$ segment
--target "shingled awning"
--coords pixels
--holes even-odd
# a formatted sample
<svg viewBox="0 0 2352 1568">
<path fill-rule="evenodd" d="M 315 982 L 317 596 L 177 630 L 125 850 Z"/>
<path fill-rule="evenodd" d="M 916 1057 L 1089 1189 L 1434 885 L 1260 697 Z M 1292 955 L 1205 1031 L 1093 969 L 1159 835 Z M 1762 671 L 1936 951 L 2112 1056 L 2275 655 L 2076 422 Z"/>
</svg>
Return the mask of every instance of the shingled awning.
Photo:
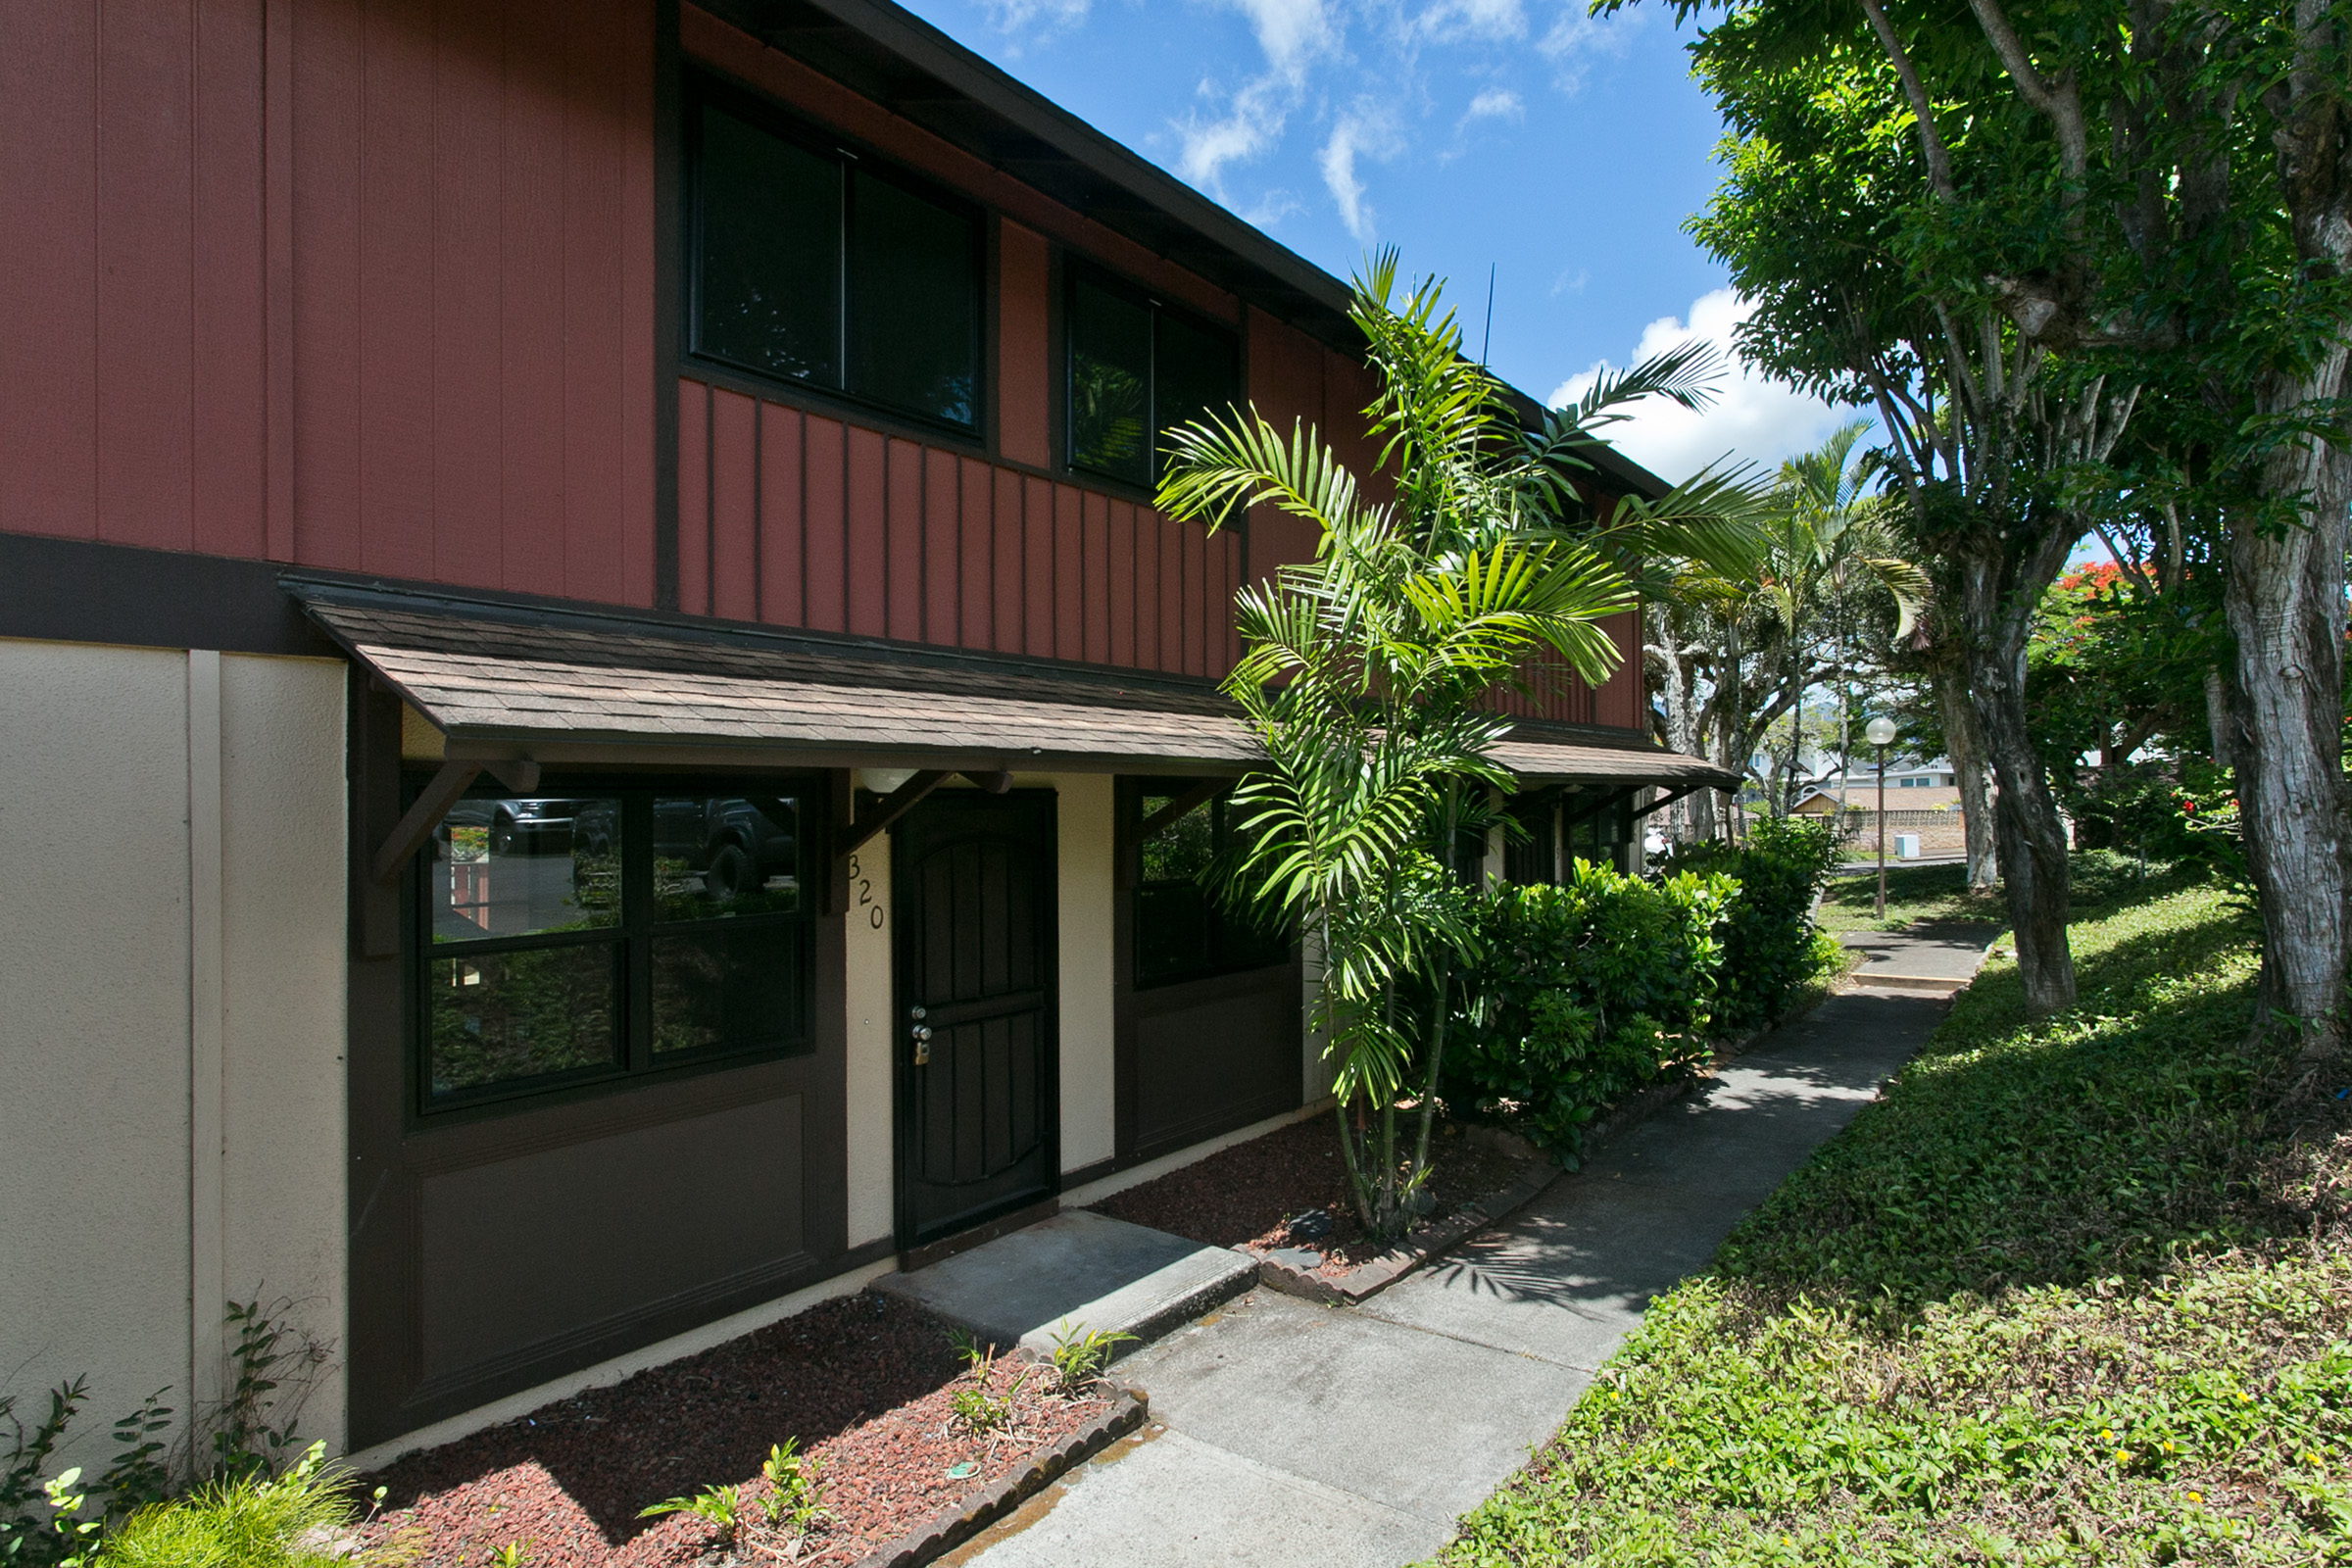
<svg viewBox="0 0 2352 1568">
<path fill-rule="evenodd" d="M 1212 685 L 1141 673 L 1023 664 L 1004 658 L 734 627 L 712 627 L 665 617 L 544 607 L 289 576 L 284 584 L 316 622 L 443 734 L 446 757 L 495 761 L 913 767 L 964 771 L 1097 771 L 1213 775 L 1243 772 L 1263 756 L 1232 706 Z M 1735 783 L 1733 776 L 1695 758 L 1522 726 L 1498 750 L 1499 759 L 1531 784 L 1662 785 L 1674 789 Z"/>
</svg>

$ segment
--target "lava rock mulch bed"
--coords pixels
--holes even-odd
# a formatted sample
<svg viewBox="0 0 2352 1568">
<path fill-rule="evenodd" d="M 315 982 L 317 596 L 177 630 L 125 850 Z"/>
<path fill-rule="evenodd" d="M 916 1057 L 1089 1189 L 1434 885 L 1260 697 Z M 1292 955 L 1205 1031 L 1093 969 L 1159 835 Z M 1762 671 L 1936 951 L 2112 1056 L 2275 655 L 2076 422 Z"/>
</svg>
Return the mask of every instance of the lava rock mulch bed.
<svg viewBox="0 0 2352 1568">
<path fill-rule="evenodd" d="M 1386 1246 L 1369 1238 L 1354 1210 L 1335 1123 L 1327 1113 L 1306 1118 L 1218 1152 L 1091 1205 L 1105 1215 L 1177 1235 L 1200 1244 L 1245 1250 L 1262 1255 L 1279 1249 L 1301 1249 L 1321 1254 L 1312 1272 L 1335 1281 L 1384 1253 Z M 1429 1190 L 1435 1205 L 1416 1228 L 1434 1225 L 1515 1181 L 1530 1165 L 1466 1137 L 1448 1124 L 1433 1144 Z"/>
<path fill-rule="evenodd" d="M 769 1446 L 794 1439 L 819 1462 L 828 1524 L 798 1542 L 750 1530 L 732 1559 L 749 1563 L 849 1564 L 1018 1470 L 1038 1451 L 1068 1437 L 1108 1408 L 1113 1393 L 1100 1386 L 1075 1398 L 1052 1393 L 1052 1369 L 1001 1361 L 987 1368 L 989 1394 L 1009 1401 L 1009 1425 L 979 1436 L 952 1417 L 955 1395 L 977 1386 L 939 1320 L 905 1302 L 865 1294 L 830 1301 L 705 1352 L 580 1395 L 443 1446 L 408 1455 L 361 1484 L 388 1489 L 382 1507 L 362 1530 L 364 1546 L 385 1546 L 421 1568 L 481 1568 L 500 1548 L 518 1544 L 523 1568 L 641 1568 L 725 1561 L 711 1526 L 688 1514 L 641 1520 L 643 1507 L 718 1484 L 743 1487 L 745 1515 L 755 1518 Z"/>
</svg>

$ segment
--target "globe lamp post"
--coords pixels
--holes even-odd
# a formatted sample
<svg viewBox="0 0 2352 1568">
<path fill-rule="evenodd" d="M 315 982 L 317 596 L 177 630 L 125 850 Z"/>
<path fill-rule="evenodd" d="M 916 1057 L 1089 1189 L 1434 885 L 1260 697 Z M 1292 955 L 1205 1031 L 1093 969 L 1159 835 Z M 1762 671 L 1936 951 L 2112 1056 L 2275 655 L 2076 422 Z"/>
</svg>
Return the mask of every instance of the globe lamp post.
<svg viewBox="0 0 2352 1568">
<path fill-rule="evenodd" d="M 1885 766 L 1887 747 L 1895 739 L 1896 727 L 1889 718 L 1883 715 L 1870 719 L 1864 737 L 1877 751 L 1878 887 L 1875 913 L 1879 919 L 1885 918 L 1886 899 Z"/>
</svg>

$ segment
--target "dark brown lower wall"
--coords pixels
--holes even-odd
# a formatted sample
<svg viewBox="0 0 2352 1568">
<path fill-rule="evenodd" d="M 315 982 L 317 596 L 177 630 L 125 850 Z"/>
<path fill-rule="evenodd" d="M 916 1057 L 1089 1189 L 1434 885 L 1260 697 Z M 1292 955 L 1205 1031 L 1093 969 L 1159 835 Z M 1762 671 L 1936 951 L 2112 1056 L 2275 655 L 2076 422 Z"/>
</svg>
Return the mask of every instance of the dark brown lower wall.
<svg viewBox="0 0 2352 1568">
<path fill-rule="evenodd" d="M 1301 1104 L 1300 970 L 1296 962 L 1141 991 L 1122 990 L 1119 1000 L 1119 1161 L 1123 1164 L 1149 1159 L 1292 1109 Z"/>
<path fill-rule="evenodd" d="M 817 1282 L 854 1264 L 845 1248 L 843 948 L 839 915 L 817 925 L 811 1004 L 816 1047 L 809 1054 L 492 1111 L 449 1124 L 417 1125 L 408 1114 L 409 1058 L 395 911 L 356 878 L 350 1025 L 349 1446 L 359 1449 Z M 355 692 L 353 763 L 355 843 L 373 844 L 398 801 L 398 705 L 361 685 Z"/>
</svg>

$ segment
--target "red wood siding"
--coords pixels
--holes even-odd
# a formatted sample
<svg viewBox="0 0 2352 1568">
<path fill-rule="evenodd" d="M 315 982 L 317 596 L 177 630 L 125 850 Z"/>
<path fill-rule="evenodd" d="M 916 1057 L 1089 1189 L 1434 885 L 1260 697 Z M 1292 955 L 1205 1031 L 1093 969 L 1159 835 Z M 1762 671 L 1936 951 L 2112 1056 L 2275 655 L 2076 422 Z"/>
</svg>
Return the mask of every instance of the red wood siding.
<svg viewBox="0 0 2352 1568">
<path fill-rule="evenodd" d="M 688 378 L 679 381 L 681 608 L 690 612 L 878 637 L 1206 676 L 1221 675 L 1234 658 L 1229 605 L 1242 573 L 1242 539 L 1173 522 L 1128 501 Z"/>
<path fill-rule="evenodd" d="M 248 557 L 609 601 L 650 603 L 653 583 L 652 0 L 503 0 L 456 7 L 427 0 L 54 0 L 12 8 L 0 59 L 0 529 Z"/>
<path fill-rule="evenodd" d="M 1050 260 L 1049 244 L 1042 236 L 1007 220 L 998 225 L 1000 287 L 998 375 L 995 392 L 1000 453 L 1012 461 L 1043 468 L 1052 462 L 1049 328 Z"/>
</svg>

